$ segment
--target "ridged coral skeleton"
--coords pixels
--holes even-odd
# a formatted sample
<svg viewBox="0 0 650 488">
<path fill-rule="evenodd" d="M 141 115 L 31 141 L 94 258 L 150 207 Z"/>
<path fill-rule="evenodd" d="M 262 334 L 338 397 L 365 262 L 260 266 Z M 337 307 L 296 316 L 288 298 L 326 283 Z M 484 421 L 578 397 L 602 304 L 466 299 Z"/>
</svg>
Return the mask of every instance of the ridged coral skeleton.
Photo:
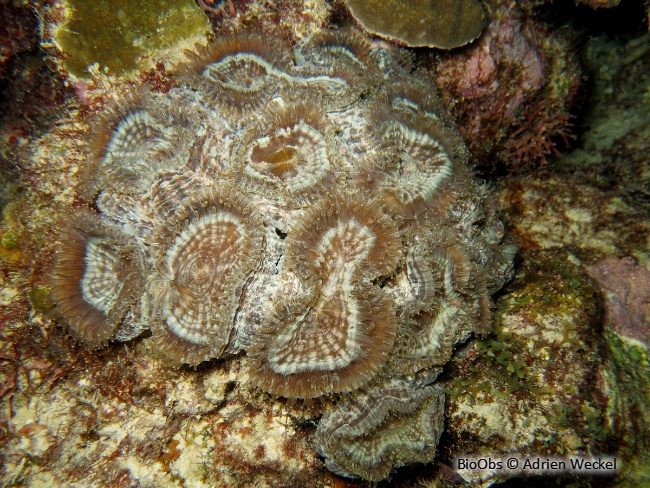
<svg viewBox="0 0 650 488">
<path fill-rule="evenodd" d="M 400 50 L 376 47 L 355 31 L 331 31 L 305 39 L 294 49 L 270 35 L 235 34 L 189 54 L 190 62 L 179 68 L 181 84 L 162 95 L 139 89 L 107 111 L 94 128 L 80 190 L 93 200 L 100 213 L 88 210 L 70 218 L 69 229 L 62 234 L 52 281 L 58 317 L 69 323 L 72 333 L 93 347 L 112 339 L 127 340 L 149 329 L 152 335 L 144 341 L 151 353 L 176 365 L 197 363 L 245 350 L 249 382 L 274 395 L 300 399 L 327 396 L 339 402 L 326 413 L 318 429 L 317 443 L 329 467 L 340 474 L 381 481 L 400 465 L 433 460 L 444 417 L 442 392 L 434 381 L 458 342 L 487 327 L 490 297 L 510 275 L 513 248 L 501 243 L 504 228 L 484 203 L 489 191 L 475 180 L 467 166 L 467 152 L 432 88 L 431 76 L 422 71 L 411 72 L 410 57 Z"/>
</svg>

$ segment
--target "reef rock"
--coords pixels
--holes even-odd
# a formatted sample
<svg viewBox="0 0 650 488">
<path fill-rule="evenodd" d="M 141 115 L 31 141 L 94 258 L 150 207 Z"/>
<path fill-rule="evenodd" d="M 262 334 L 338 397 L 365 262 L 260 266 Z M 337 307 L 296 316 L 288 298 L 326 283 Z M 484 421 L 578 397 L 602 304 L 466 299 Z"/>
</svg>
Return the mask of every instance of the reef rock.
<svg viewBox="0 0 650 488">
<path fill-rule="evenodd" d="M 598 324 L 600 318 L 597 290 L 587 275 L 564 251 L 525 251 L 514 281 L 505 289 L 505 293 L 497 302 L 495 336 L 482 340 L 472 340 L 456 355 L 446 371 L 446 391 L 449 396 L 447 416 L 448 447 L 455 455 L 468 457 L 544 456 L 586 455 L 593 452 L 606 452 L 608 436 L 612 433 L 605 413 L 607 406 L 596 372 L 601 369 L 603 349 Z M 482 470 L 460 469 L 460 475 L 474 486 L 489 486 L 495 482 L 522 475 L 514 470 Z"/>
<path fill-rule="evenodd" d="M 174 365 L 195 364 L 245 351 L 248 383 L 276 396 L 299 399 L 326 397 L 341 400 L 329 409 L 318 430 L 317 443 L 332 470 L 348 476 L 381 481 L 400 465 L 432 461 L 443 425 L 443 393 L 434 380 L 457 344 L 475 333 L 490 330 L 490 297 L 511 274 L 514 247 L 502 243 L 503 232 L 487 187 L 475 179 L 467 165 L 467 150 L 433 89 L 434 84 L 428 72 L 412 70 L 410 59 L 402 50 L 374 46 L 357 31 L 322 31 L 304 39 L 294 47 L 269 33 L 261 37 L 245 31 L 222 35 L 219 41 L 188 53 L 189 61 L 178 68 L 178 85 L 161 94 L 142 87 L 116 89 L 114 99 L 91 125 L 80 167 L 78 192 L 98 209 L 76 209 L 61 217 L 64 222 L 51 280 L 55 316 L 69 324 L 69 331 L 88 346 L 99 347 L 111 340 L 129 340 L 148 330 L 144 343 L 151 354 Z"/>
<path fill-rule="evenodd" d="M 508 455 L 561 457 L 615 452 L 621 465 L 610 485 L 635 486 L 646 483 L 648 470 L 648 386 L 650 378 L 647 356 L 648 328 L 648 259 L 649 251 L 647 214 L 625 203 L 623 195 L 602 191 L 581 181 L 584 175 L 565 176 L 548 174 L 504 179 L 499 194 L 507 229 L 520 246 L 519 265 L 514 281 L 501 293 L 495 312 L 495 337 L 471 340 L 455 354 L 442 379 L 447 395 L 446 447 L 451 453 L 448 462 L 455 456 L 483 457 Z M 459 470 L 461 477 L 474 486 L 488 486 L 506 479 L 526 476 L 519 471 Z"/>
<path fill-rule="evenodd" d="M 606 298 L 606 322 L 617 334 L 631 341 L 637 341 L 642 348 L 650 349 L 650 271 L 644 266 L 638 264 L 634 258 L 629 257 L 621 259 L 608 258 L 588 268 L 589 273 L 598 283 Z"/>
</svg>

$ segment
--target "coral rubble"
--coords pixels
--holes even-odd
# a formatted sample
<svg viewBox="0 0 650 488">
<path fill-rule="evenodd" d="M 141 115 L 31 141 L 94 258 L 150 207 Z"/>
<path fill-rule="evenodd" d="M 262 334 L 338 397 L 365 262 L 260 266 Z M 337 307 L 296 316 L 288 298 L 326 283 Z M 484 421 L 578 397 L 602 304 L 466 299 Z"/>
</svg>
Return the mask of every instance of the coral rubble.
<svg viewBox="0 0 650 488">
<path fill-rule="evenodd" d="M 467 165 L 467 150 L 439 101 L 427 71 L 412 72 L 409 57 L 399 49 L 374 46 L 357 31 L 325 31 L 301 40 L 296 47 L 267 33 L 261 40 L 246 31 L 226 34 L 210 46 L 198 47 L 178 69 L 179 84 L 161 92 L 123 86 L 92 124 L 79 174 L 79 192 L 97 207 L 61 216 L 68 224 L 56 256 L 51 282 L 57 315 L 83 343 L 96 348 L 111 340 L 129 340 L 150 329 L 144 343 L 150 353 L 175 365 L 199 363 L 245 351 L 248 382 L 275 396 L 300 399 L 328 397 L 336 403 L 328 408 L 317 434 L 317 445 L 334 472 L 379 481 L 401 465 L 432 461 L 443 426 L 444 393 L 434 380 L 458 342 L 490 329 L 490 298 L 511 274 L 514 246 L 502 243 L 503 227 L 495 215 L 488 188 L 474 179 Z"/>
<path fill-rule="evenodd" d="M 594 9 L 605 8 L 610 8 L 615 7 L 620 4 L 620 0 L 579 0 L 579 2 L 588 6 Z"/>
</svg>

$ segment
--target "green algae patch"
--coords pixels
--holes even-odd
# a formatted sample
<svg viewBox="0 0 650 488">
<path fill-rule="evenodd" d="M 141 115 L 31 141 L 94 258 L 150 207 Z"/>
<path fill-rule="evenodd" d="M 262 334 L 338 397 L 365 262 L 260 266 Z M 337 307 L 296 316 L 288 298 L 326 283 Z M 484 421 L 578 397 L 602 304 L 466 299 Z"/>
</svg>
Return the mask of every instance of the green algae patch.
<svg viewBox="0 0 650 488">
<path fill-rule="evenodd" d="M 648 433 L 650 426 L 650 413 L 647 408 L 650 403 L 650 366 L 646 349 L 639 344 L 623 339 L 611 330 L 605 330 L 605 337 L 609 355 L 606 366 L 607 370 L 606 378 L 609 395 L 608 415 L 618 437 L 618 453 L 625 461 L 623 471 L 619 476 L 617 486 L 628 487 L 639 486 L 650 479 L 650 437 Z"/>
<path fill-rule="evenodd" d="M 51 312 L 55 305 L 51 297 L 51 291 L 47 286 L 36 285 L 30 289 L 28 293 L 28 298 L 34 310 L 43 313 L 47 315 Z"/>
<path fill-rule="evenodd" d="M 100 70 L 109 74 L 121 76 L 150 67 L 157 60 L 168 58 L 171 51 L 193 46 L 195 42 L 204 42 L 209 29 L 208 20 L 192 0 L 67 0 L 67 22 L 56 32 L 55 39 L 63 51 L 65 59 L 63 63 L 68 72 L 78 77 L 87 78 L 91 75 L 89 68 L 97 64 Z"/>
<path fill-rule="evenodd" d="M 0 238 L 0 246 L 8 250 L 14 250 L 18 248 L 18 234 L 14 231 L 8 231 L 4 232 Z"/>
</svg>

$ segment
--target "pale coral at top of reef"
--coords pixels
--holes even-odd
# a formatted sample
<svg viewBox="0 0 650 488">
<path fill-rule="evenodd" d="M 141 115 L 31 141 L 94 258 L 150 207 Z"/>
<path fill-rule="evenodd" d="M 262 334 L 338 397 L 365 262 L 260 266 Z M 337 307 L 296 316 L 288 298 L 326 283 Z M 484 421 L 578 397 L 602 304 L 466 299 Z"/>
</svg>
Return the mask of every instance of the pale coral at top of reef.
<svg viewBox="0 0 650 488">
<path fill-rule="evenodd" d="M 615 7 L 619 5 L 621 0 L 578 0 L 578 3 L 586 5 L 594 9 L 607 8 L 611 8 Z"/>
<path fill-rule="evenodd" d="M 448 361 L 456 344 L 490 328 L 490 297 L 511 274 L 514 246 L 502 243 L 503 231 L 486 186 L 475 180 L 467 164 L 467 149 L 439 100 L 429 72 L 412 69 L 410 56 L 400 49 L 374 45 L 355 29 L 324 30 L 296 42 L 265 31 L 261 42 L 250 28 L 222 33 L 215 43 L 195 49 L 178 69 L 177 85 L 155 92 L 145 86 L 115 86 L 113 101 L 98 107 L 99 115 L 92 123 L 77 177 L 79 193 L 99 210 L 72 210 L 60 216 L 67 226 L 61 235 L 51 281 L 56 314 L 83 343 L 95 348 L 111 340 L 129 340 L 151 330 L 143 342 L 151 354 L 175 365 L 200 363 L 244 351 L 247 382 L 275 396 L 300 399 L 330 397 L 341 400 L 324 413 L 318 441 L 329 466 L 345 466 L 337 472 L 379 481 L 404 464 L 432 461 L 443 426 L 442 391 L 434 385 L 441 366 Z M 387 402 L 368 423 L 367 403 L 394 390 L 395 402 Z M 400 434 L 430 423 L 417 440 Z M 394 426 L 383 432 L 384 421 Z"/>
<path fill-rule="evenodd" d="M 410 0 L 406 1 L 390 0 L 345 0 L 354 19 L 368 32 L 409 47 L 432 47 L 450 49 L 465 45 L 478 37 L 487 23 L 485 13 L 479 1 L 475 0 Z"/>
</svg>

